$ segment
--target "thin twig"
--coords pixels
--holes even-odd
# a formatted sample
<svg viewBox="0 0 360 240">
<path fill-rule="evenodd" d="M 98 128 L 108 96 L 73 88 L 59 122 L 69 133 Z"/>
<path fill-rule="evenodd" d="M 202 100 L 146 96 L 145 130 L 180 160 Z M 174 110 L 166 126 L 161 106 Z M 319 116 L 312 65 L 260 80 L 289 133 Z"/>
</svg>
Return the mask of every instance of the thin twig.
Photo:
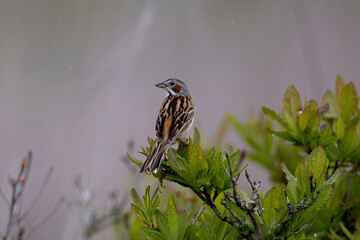
<svg viewBox="0 0 360 240">
<path fill-rule="evenodd" d="M 229 168 L 229 172 L 227 171 L 225 167 L 224 168 L 224 169 L 232 183 L 232 186 L 234 198 L 237 206 L 241 208 L 242 210 L 247 211 L 246 204 L 246 203 L 241 197 L 238 193 L 237 190 L 237 179 L 234 178 L 232 174 L 232 169 L 230 159 L 228 153 L 225 153 L 226 158 L 228 162 Z"/>
<path fill-rule="evenodd" d="M 10 182 L 10 184 L 12 187 L 12 196 L 10 206 L 9 220 L 8 223 L 4 238 L 5 239 L 13 235 L 14 227 L 19 224 L 18 223 L 20 220 L 21 209 L 23 201 L 24 195 L 24 191 L 26 183 L 28 180 L 32 159 L 32 152 L 30 151 L 29 150 L 27 158 L 24 158 L 21 164 L 21 166 L 17 179 L 9 178 Z"/>
<path fill-rule="evenodd" d="M 10 202 L 8 198 L 6 196 L 2 190 L 1 188 L 0 191 L 0 196 L 1 198 L 7 206 L 8 207 L 10 207 Z"/>
<path fill-rule="evenodd" d="M 29 237 L 42 225 L 46 222 L 46 220 L 54 214 L 63 203 L 65 200 L 64 196 L 63 198 L 62 196 L 55 204 L 55 205 L 48 210 L 46 214 L 41 217 L 35 222 L 33 226 L 31 226 L 28 232 L 27 237 Z"/>
<path fill-rule="evenodd" d="M 222 198 L 221 203 L 229 212 L 235 219 L 239 224 L 242 224 L 241 220 L 240 220 L 236 214 L 226 203 L 225 199 L 223 199 Z"/>
<path fill-rule="evenodd" d="M 253 201 L 250 203 L 249 203 L 247 212 L 250 217 L 255 229 L 258 239 L 261 240 L 263 239 L 259 224 L 256 218 L 255 214 L 254 209 L 258 204 L 260 202 L 259 193 L 259 185 L 256 184 L 256 182 L 251 183 L 253 182 L 250 179 L 250 177 L 246 169 L 245 170 L 245 175 L 252 188 L 253 196 Z"/>
<path fill-rule="evenodd" d="M 234 222 L 226 216 L 223 214 L 221 214 L 212 200 L 210 194 L 209 194 L 205 192 L 202 193 L 204 194 L 206 199 L 205 203 L 209 206 L 210 206 L 210 207 L 218 217 L 219 219 L 228 223 L 231 225 L 234 225 Z"/>
<path fill-rule="evenodd" d="M 33 200 L 31 202 L 28 208 L 23 214 L 20 218 L 22 219 L 26 217 L 30 211 L 31 208 L 37 203 L 41 196 L 50 178 L 52 173 L 53 173 L 53 169 L 54 168 L 50 167 L 39 189 Z"/>
<path fill-rule="evenodd" d="M 263 238 L 259 225 L 259 224 L 256 218 L 254 210 L 260 201 L 259 192 L 259 185 L 254 182 L 253 184 L 248 173 L 246 169 L 245 172 L 246 177 L 252 188 L 253 195 L 253 199 L 252 202 L 247 205 L 245 201 L 240 195 L 237 191 L 237 179 L 234 178 L 233 175 L 231 163 L 229 156 L 227 153 L 225 153 L 226 157 L 229 167 L 229 171 L 228 171 L 224 168 L 226 172 L 232 183 L 232 187 L 233 191 L 234 199 L 237 206 L 244 211 L 246 211 L 250 218 L 254 226 L 255 232 L 257 236 L 258 240 L 262 240 Z M 227 197 L 226 195 L 225 193 L 225 197 Z"/>
<path fill-rule="evenodd" d="M 308 200 L 305 196 L 298 204 L 294 205 L 291 204 L 287 194 L 286 189 L 283 190 L 284 192 L 286 203 L 288 208 L 288 212 L 283 221 L 279 226 L 275 234 L 275 237 L 278 237 L 281 233 L 283 229 L 286 225 L 296 213 L 305 209 L 311 206 L 317 199 L 320 193 L 323 188 L 321 186 L 320 188 L 317 192 L 313 192 Z M 309 174 L 309 178 L 311 179 L 310 176 Z"/>
</svg>

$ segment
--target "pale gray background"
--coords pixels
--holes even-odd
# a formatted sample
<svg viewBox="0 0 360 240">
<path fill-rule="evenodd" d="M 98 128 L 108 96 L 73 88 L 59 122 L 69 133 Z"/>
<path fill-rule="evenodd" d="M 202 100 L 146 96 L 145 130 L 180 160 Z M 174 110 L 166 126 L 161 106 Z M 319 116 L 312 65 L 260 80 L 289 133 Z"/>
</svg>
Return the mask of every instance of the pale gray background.
<svg viewBox="0 0 360 240">
<path fill-rule="evenodd" d="M 84 184 L 95 193 L 98 210 L 108 205 L 106 193 L 112 189 L 126 190 L 127 184 L 127 170 L 118 158 L 126 152 L 126 144 L 129 139 L 134 139 L 137 149 L 146 143 L 146 136 L 153 136 L 155 117 L 165 94 L 153 85 L 172 76 L 183 79 L 187 84 L 194 98 L 196 109 L 196 124 L 205 136 L 211 138 L 226 112 L 231 111 L 245 121 L 250 110 L 258 111 L 263 105 L 280 110 L 284 90 L 291 84 L 295 84 L 303 97 L 320 99 L 326 88 L 334 89 L 335 75 L 340 72 L 345 81 L 353 81 L 360 88 L 360 1 L 325 0 L 321 1 L 288 1 L 190 0 L 176 1 L 172 0 L 144 1 L 125 0 L 121 1 L 57 0 L 0 0 L 0 187 L 9 193 L 7 175 L 16 175 L 20 161 L 29 149 L 34 150 L 34 162 L 26 196 L 28 200 L 37 189 L 50 165 L 56 169 L 40 202 L 34 208 L 24 223 L 29 225 L 37 219 L 62 195 L 71 200 L 76 193 L 72 185 L 74 176 L 78 174 L 82 176 Z M 80 229 L 75 219 L 64 206 L 35 234 L 33 239 L 80 239 Z M 266 175 L 255 167 L 251 165 L 252 179 L 260 179 L 268 186 Z M 0 229 L 5 229 L 6 207 L 0 202 Z M 111 239 L 111 234 L 107 234 L 96 239 Z"/>
</svg>

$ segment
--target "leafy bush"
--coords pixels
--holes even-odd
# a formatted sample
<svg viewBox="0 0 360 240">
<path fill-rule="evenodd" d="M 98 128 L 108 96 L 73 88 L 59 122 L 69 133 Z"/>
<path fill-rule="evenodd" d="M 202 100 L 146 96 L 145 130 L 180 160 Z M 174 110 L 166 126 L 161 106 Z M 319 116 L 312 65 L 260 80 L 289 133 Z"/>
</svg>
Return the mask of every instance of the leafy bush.
<svg viewBox="0 0 360 240">
<path fill-rule="evenodd" d="M 336 93 L 326 92 L 323 99 L 323 105 L 319 106 L 315 100 L 306 101 L 302 106 L 299 94 L 294 86 L 289 86 L 284 95 L 284 106 L 281 114 L 264 107 L 263 112 L 280 125 L 273 129 L 274 123 L 262 117 L 258 122 L 246 124 L 240 122 L 231 114 L 227 118 L 248 145 L 249 159 L 264 165 L 270 172 L 274 180 L 281 182 L 284 176 L 287 182 L 273 187 L 263 196 L 259 182 L 253 182 L 245 168 L 239 169 L 244 155 L 238 150 L 226 152 L 218 147 L 208 148 L 201 145 L 199 130 L 195 129 L 193 138 L 189 139 L 188 147 L 181 142 L 176 149 L 170 148 L 167 153 L 167 161 L 163 161 L 159 170 L 154 176 L 161 182 L 165 180 L 178 184 L 192 191 L 203 204 L 202 208 L 180 212 L 173 194 L 169 198 L 167 208 L 163 212 L 158 209 L 159 203 L 157 189 L 151 197 L 148 188 L 142 202 L 134 188 L 131 192 L 133 200 L 132 210 L 141 222 L 142 233 L 148 239 L 301 239 L 323 238 L 340 239 L 346 237 L 354 240 L 360 237 L 359 229 L 360 194 L 358 173 L 360 157 L 360 118 L 357 104 L 359 100 L 352 82 L 346 85 L 339 75 L 336 82 Z M 252 190 L 250 195 L 236 187 L 238 178 L 244 172 Z M 150 140 L 148 147 L 142 149 L 141 153 L 147 156 L 153 147 L 153 140 Z M 131 161 L 140 167 L 143 162 L 128 154 Z"/>
</svg>

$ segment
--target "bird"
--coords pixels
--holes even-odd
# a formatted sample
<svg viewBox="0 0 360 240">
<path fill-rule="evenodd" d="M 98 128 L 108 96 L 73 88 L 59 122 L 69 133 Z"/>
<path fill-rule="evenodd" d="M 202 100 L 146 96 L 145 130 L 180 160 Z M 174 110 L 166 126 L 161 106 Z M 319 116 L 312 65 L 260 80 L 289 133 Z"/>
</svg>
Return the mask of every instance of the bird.
<svg viewBox="0 0 360 240">
<path fill-rule="evenodd" d="M 160 108 L 156 122 L 155 129 L 156 136 L 153 147 L 147 158 L 140 169 L 140 173 L 144 172 L 157 173 L 161 162 L 162 157 L 169 147 L 177 140 L 181 139 L 192 127 L 194 120 L 194 105 L 190 94 L 184 82 L 178 79 L 172 78 L 155 85 L 157 87 L 164 89 L 166 92 L 166 97 Z"/>
</svg>

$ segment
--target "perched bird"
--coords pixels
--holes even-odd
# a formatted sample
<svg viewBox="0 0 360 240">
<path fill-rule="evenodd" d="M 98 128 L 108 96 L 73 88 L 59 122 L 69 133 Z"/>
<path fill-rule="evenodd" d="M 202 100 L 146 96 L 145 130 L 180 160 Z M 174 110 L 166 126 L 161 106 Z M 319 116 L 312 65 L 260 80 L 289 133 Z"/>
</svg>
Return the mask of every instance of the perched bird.
<svg viewBox="0 0 360 240">
<path fill-rule="evenodd" d="M 194 107 L 192 99 L 185 83 L 177 79 L 169 79 L 156 85 L 156 87 L 162 88 L 166 90 L 166 98 L 162 104 L 157 118 L 155 127 L 156 137 L 153 148 L 152 150 L 140 169 L 140 173 L 146 171 L 150 173 L 154 172 L 156 173 L 160 165 L 162 156 L 172 143 L 183 136 L 192 126 L 194 119 Z"/>
</svg>

